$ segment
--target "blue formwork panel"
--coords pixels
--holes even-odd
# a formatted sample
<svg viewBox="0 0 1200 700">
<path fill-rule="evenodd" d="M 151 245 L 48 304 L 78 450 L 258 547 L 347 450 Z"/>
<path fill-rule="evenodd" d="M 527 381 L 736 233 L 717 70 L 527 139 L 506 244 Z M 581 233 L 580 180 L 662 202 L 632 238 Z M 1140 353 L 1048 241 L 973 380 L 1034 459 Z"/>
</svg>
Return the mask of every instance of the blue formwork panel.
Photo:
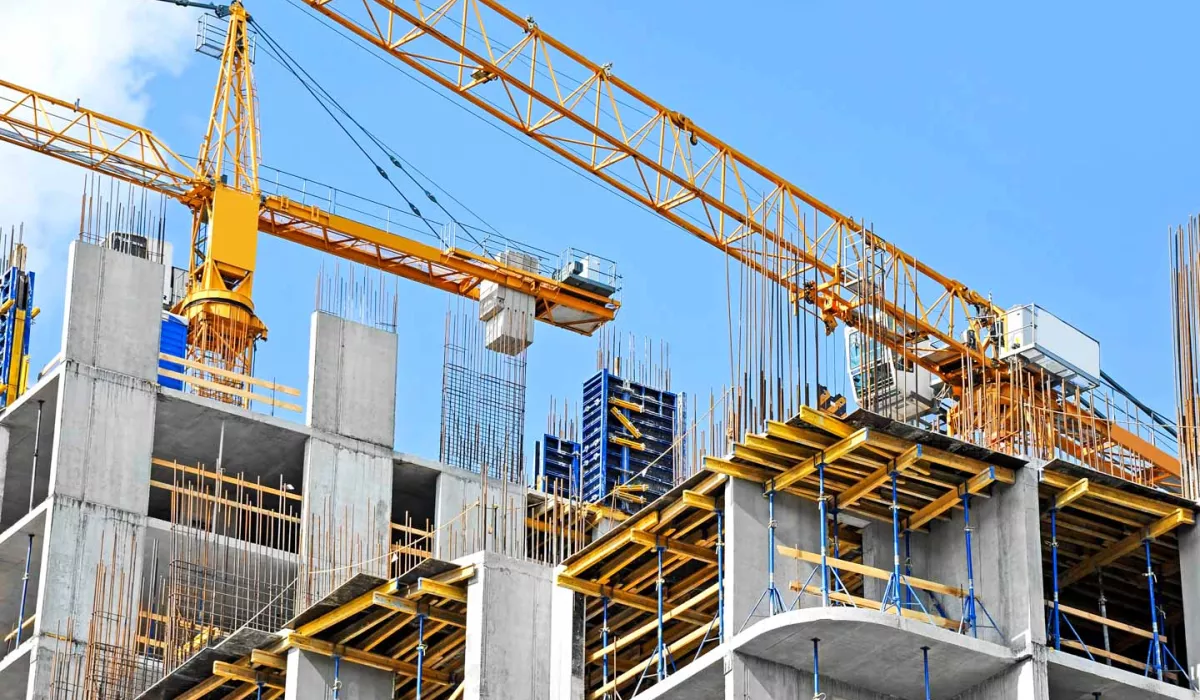
<svg viewBox="0 0 1200 700">
<path fill-rule="evenodd" d="M 31 320 L 28 316 L 29 311 L 33 309 L 33 298 L 35 274 L 14 266 L 6 270 L 0 280 L 0 305 L 12 302 L 7 312 L 0 316 L 0 386 L 4 385 L 14 369 L 14 363 L 22 363 L 28 354 L 31 332 Z M 25 322 L 24 331 L 21 338 L 17 338 L 18 311 L 25 311 Z M 4 406 L 8 396 L 0 390 L 0 407 Z M 21 372 L 21 367 L 16 367 L 17 372 Z"/>
<path fill-rule="evenodd" d="M 543 446 L 540 463 L 538 467 L 538 486 L 543 490 L 550 493 L 555 492 L 562 494 L 575 494 L 579 491 L 580 446 L 578 442 L 563 439 L 546 433 L 543 439 Z"/>
<path fill-rule="evenodd" d="M 163 311 L 160 336 L 160 352 L 166 354 L 177 357 L 186 357 L 187 322 L 183 317 Z M 158 380 L 162 386 L 183 391 L 183 380 L 159 374 Z M 159 358 L 159 368 L 182 374 L 186 368 L 181 364 L 172 362 Z"/>
<path fill-rule="evenodd" d="M 616 487 L 625 484 L 644 484 L 648 489 L 641 495 L 650 502 L 674 486 L 675 465 L 683 446 L 671 449 L 675 441 L 678 412 L 683 407 L 676 394 L 625 380 L 605 370 L 585 381 L 583 402 L 582 477 L 582 495 L 585 500 L 598 501 L 610 495 Z M 628 511 L 636 510 L 639 505 L 618 500 L 616 504 Z M 634 432 L 613 414 L 615 409 L 633 426 Z"/>
</svg>

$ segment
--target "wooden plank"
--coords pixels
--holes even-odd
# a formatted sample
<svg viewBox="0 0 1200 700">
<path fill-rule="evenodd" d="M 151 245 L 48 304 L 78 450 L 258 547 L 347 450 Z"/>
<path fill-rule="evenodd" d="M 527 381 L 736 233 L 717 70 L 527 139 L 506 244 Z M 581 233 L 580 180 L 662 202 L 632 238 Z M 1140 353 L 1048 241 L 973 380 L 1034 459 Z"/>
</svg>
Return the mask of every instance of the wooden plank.
<svg viewBox="0 0 1200 700">
<path fill-rule="evenodd" d="M 165 369 L 160 367 L 157 371 L 159 375 L 176 379 L 195 386 L 235 396 L 250 401 L 258 401 L 296 412 L 303 412 L 303 407 L 284 401 L 264 396 L 216 382 L 211 381 Z"/>
<path fill-rule="evenodd" d="M 643 407 L 639 404 L 634 403 L 617 397 L 609 397 L 609 403 L 613 406 L 623 408 L 640 413 L 643 411 Z"/>
<path fill-rule="evenodd" d="M 611 586 L 603 586 L 599 584 L 563 574 L 559 574 L 557 578 L 558 585 L 592 597 L 607 597 L 611 601 L 624 606 L 656 614 L 658 610 L 656 598 L 644 596 Z M 679 619 L 698 625 L 706 625 L 711 621 L 710 617 L 691 612 L 686 612 L 679 615 Z M 664 604 L 664 614 L 675 607 Z"/>
<path fill-rule="evenodd" d="M 338 655 L 345 661 L 403 675 L 409 677 L 415 677 L 417 666 L 413 664 L 352 647 L 337 646 L 329 642 L 288 632 L 286 640 L 288 647 L 329 656 Z M 451 685 L 451 676 L 447 673 L 423 665 L 422 674 L 425 681 L 442 685 Z"/>
<path fill-rule="evenodd" d="M 1130 633 L 1146 639 L 1153 639 L 1153 634 L 1149 631 L 1108 618 L 1080 609 L 1061 604 L 1058 605 L 1061 611 L 1073 617 L 1091 621 L 1108 627 Z M 1053 600 L 1044 600 L 1047 608 L 1053 609 L 1054 605 Z M 1160 634 L 1159 639 L 1166 643 L 1166 637 Z"/>
<path fill-rule="evenodd" d="M 467 600 L 467 595 L 466 591 L 459 587 L 443 583 L 427 578 L 419 578 L 416 585 L 416 590 L 413 595 L 416 596 L 424 594 L 431 595 L 466 604 Z"/>
<path fill-rule="evenodd" d="M 768 491 L 778 491 L 788 488 L 793 484 L 806 478 L 816 471 L 821 464 L 830 464 L 866 443 L 870 434 L 869 430 L 864 428 L 846 437 L 827 448 L 818 452 L 768 481 L 767 486 Z"/>
<path fill-rule="evenodd" d="M 653 620 L 633 630 L 623 633 L 607 646 L 603 647 L 592 652 L 587 658 L 588 663 L 599 661 L 606 655 L 618 652 L 647 634 L 656 631 L 658 626 L 657 616 Z M 672 608 L 670 612 L 664 613 L 663 618 L 664 624 L 678 617 L 687 611 L 710 599 L 718 593 L 719 585 L 715 583 L 686 601 Z"/>
<path fill-rule="evenodd" d="M 303 625 L 294 632 L 301 636 L 308 636 L 319 633 L 330 627 L 339 624 L 374 605 L 374 598 L 377 593 L 391 594 L 396 591 L 397 585 L 395 581 L 391 581 L 373 590 L 369 591 L 325 614 Z"/>
<path fill-rule="evenodd" d="M 373 594 L 373 604 L 412 615 L 423 614 L 429 619 L 455 626 L 465 628 L 466 624 L 465 614 L 455 612 L 400 596 L 377 592 Z"/>
<path fill-rule="evenodd" d="M 900 609 L 901 616 L 933 624 L 948 629 L 956 631 L 961 628 L 961 623 L 951 619 L 927 614 L 917 610 L 912 610 L 901 607 Z M 830 592 L 829 595 L 831 600 L 843 603 L 850 603 L 861 608 L 882 611 L 882 602 L 872 600 L 839 592 Z M 820 586 L 809 584 L 803 587 L 804 592 L 821 596 Z M 790 585 L 791 589 L 797 591 L 801 591 L 801 584 L 794 580 Z M 886 614 L 893 614 L 895 607 L 890 605 Z"/>
<path fill-rule="evenodd" d="M 1055 508 L 1060 510 L 1087 494 L 1089 490 L 1089 480 L 1083 477 L 1059 493 L 1055 499 Z"/>
<path fill-rule="evenodd" d="M 891 578 L 892 572 L 886 570 L 828 556 L 825 560 L 830 567 L 885 581 Z M 908 575 L 904 575 L 903 579 L 915 588 L 946 595 L 961 599 L 966 597 L 967 590 Z M 821 554 L 797 549 L 777 544 L 777 550 L 782 554 L 806 562 L 819 565 L 821 561 Z"/>
<path fill-rule="evenodd" d="M 1107 658 L 1115 662 L 1135 668 L 1143 671 L 1147 668 L 1145 663 L 1134 659 L 1100 649 L 1081 644 L 1073 640 L 1065 639 L 1061 639 L 1061 646 L 1083 651 L 1090 652 L 1094 657 Z"/>
<path fill-rule="evenodd" d="M 706 496 L 695 491 L 685 489 L 682 494 L 681 501 L 692 508 L 710 511 L 715 511 L 717 508 L 716 499 L 710 496 Z"/>
<path fill-rule="evenodd" d="M 902 473 L 916 462 L 921 456 L 923 447 L 915 444 L 899 456 L 893 464 L 881 466 L 836 496 L 835 503 L 839 509 L 849 507 L 873 491 L 887 481 L 893 468 L 898 472 Z"/>
<path fill-rule="evenodd" d="M 1014 476 L 1011 470 L 1001 467 L 989 466 L 954 489 L 947 492 L 911 515 L 904 521 L 903 526 L 905 530 L 914 530 L 923 526 L 952 508 L 959 504 L 962 496 L 967 493 L 975 494 L 982 490 L 992 483 L 997 481 L 1010 484 L 1014 482 Z"/>
<path fill-rule="evenodd" d="M 175 700 L 198 700 L 214 690 L 216 690 L 227 683 L 228 679 L 224 676 L 214 675 L 181 694 L 176 697 Z"/>
<path fill-rule="evenodd" d="M 715 551 L 708 548 L 667 537 L 662 537 L 640 531 L 634 531 L 632 535 L 633 542 L 644 547 L 655 548 L 660 547 L 669 552 L 716 565 L 718 561 Z"/>
<path fill-rule="evenodd" d="M 300 523 L 299 517 L 281 513 L 246 503 L 229 499 L 206 492 L 190 489 L 154 479 L 151 479 L 149 483 L 152 488 L 157 488 L 174 493 L 184 493 L 190 496 L 194 496 L 208 501 L 221 504 L 231 509 L 247 511 L 292 523 Z"/>
<path fill-rule="evenodd" d="M 1142 547 L 1143 540 L 1156 539 L 1189 522 L 1188 516 L 1184 509 L 1177 507 L 1173 513 L 1162 518 L 1102 550 L 1086 557 L 1063 575 L 1060 580 L 1060 588 L 1064 588 L 1080 580 L 1091 573 L 1110 564 Z"/>
<path fill-rule="evenodd" d="M 191 360 L 159 352 L 159 358 L 173 364 L 179 364 L 186 367 L 237 381 L 244 381 L 274 392 L 296 397 L 302 396 L 300 390 L 280 384 L 270 382 L 248 375 L 241 374 L 220 368 L 211 366 Z"/>
<path fill-rule="evenodd" d="M 250 660 L 251 666 L 260 666 L 282 670 L 286 670 L 286 659 L 284 656 L 270 653 L 264 650 L 255 649 L 251 651 Z"/>
<path fill-rule="evenodd" d="M 720 474 L 757 482 L 764 483 L 770 479 L 773 473 L 768 470 L 738 463 L 722 458 L 710 456 L 704 456 L 704 468 L 709 471 Z"/>
<path fill-rule="evenodd" d="M 250 668 L 221 661 L 214 661 L 212 671 L 214 675 L 247 683 L 262 683 L 266 687 L 276 689 L 284 689 L 286 685 L 284 676 L 279 674 L 255 670 Z"/>
<path fill-rule="evenodd" d="M 1160 517 L 1172 515 L 1178 510 L 1178 506 L 1148 497 L 1126 492 L 1121 490 L 1094 483 L 1089 486 L 1089 496 L 1108 503 Z M 1047 469 L 1042 471 L 1042 481 L 1047 484 L 1060 490 L 1068 488 L 1076 482 L 1077 478 L 1051 469 Z M 1189 510 L 1185 515 L 1187 524 L 1193 524 L 1193 515 Z"/>
<path fill-rule="evenodd" d="M 631 540 L 633 528 L 618 533 L 608 540 L 600 543 L 593 543 L 579 553 L 580 558 L 568 566 L 563 573 L 571 577 L 577 576 L 603 560 L 621 548 L 629 544 Z M 657 512 L 653 521 L 657 522 Z"/>
<path fill-rule="evenodd" d="M 593 691 L 588 696 L 588 700 L 599 700 L 611 696 L 614 689 L 640 676 L 647 667 L 657 663 L 657 656 L 653 654 L 623 672 L 612 680 Z M 706 627 L 701 627 L 685 635 L 667 646 L 667 650 L 673 658 L 691 645 L 700 642 L 709 631 Z"/>
<path fill-rule="evenodd" d="M 255 490 L 298 502 L 302 501 L 302 497 L 295 493 L 278 489 L 227 474 L 219 474 L 214 471 L 207 471 L 200 468 L 158 458 L 151 458 L 152 465 L 184 472 L 189 474 Z"/>
</svg>

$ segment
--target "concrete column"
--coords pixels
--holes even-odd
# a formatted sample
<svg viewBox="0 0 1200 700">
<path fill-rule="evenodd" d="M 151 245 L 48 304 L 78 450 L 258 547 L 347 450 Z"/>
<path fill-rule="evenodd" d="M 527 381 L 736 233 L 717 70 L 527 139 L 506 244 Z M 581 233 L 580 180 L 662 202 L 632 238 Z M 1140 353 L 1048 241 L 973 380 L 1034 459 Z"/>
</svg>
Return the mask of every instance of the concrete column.
<svg viewBox="0 0 1200 700">
<path fill-rule="evenodd" d="M 480 551 L 491 551 L 515 557 L 523 556 L 525 549 L 525 486 L 492 479 L 487 481 L 486 494 L 480 475 L 465 471 L 455 473 L 447 471 L 438 475 L 435 508 L 435 523 L 438 530 L 435 541 L 434 556 L 446 560 L 451 560 Z"/>
<path fill-rule="evenodd" d="M 551 644 L 553 640 L 551 610 L 555 596 L 553 569 L 487 552 L 483 552 L 459 561 L 475 565 L 476 571 L 467 588 L 467 622 L 465 646 L 465 681 L 464 700 L 497 700 L 515 698 L 530 700 L 560 700 L 561 696 L 551 696 Z"/>
<path fill-rule="evenodd" d="M 568 589 L 555 586 L 551 593 L 550 668 L 550 697 L 554 700 L 582 700 L 585 692 L 585 628 L 584 621 L 585 611 L 584 598 Z"/>
<path fill-rule="evenodd" d="M 1015 469 L 1015 481 L 1013 485 L 997 484 L 993 486 L 990 498 L 973 498 L 971 516 L 973 531 L 973 546 L 976 553 L 976 591 L 1014 650 L 1028 650 L 1031 644 L 1045 644 L 1045 616 L 1042 565 L 1042 543 L 1038 495 L 1038 472 L 1033 467 Z M 965 566 L 961 550 L 954 560 Z M 961 512 L 956 523 L 961 541 Z M 955 525 L 951 524 L 949 536 L 953 535 Z"/>
<path fill-rule="evenodd" d="M 398 351 L 397 336 L 393 333 L 350 321 L 322 312 L 314 312 L 311 319 L 307 419 L 308 425 L 321 431 L 389 447 L 394 444 L 397 364 Z"/>
<path fill-rule="evenodd" d="M 335 676 L 335 662 L 331 657 L 294 649 L 288 652 L 287 657 L 285 700 L 328 700 L 331 696 L 335 682 L 340 685 L 339 697 L 356 700 L 392 700 L 394 675 L 386 671 L 351 663 L 343 659 L 337 665 L 337 671 Z"/>
<path fill-rule="evenodd" d="M 1024 659 L 984 682 L 956 696 L 954 700 L 1049 700 L 1048 671 L 1043 647 L 1034 644 L 1030 649 L 1034 652 L 1033 657 Z"/>
<path fill-rule="evenodd" d="M 1198 678 L 1197 673 L 1200 669 L 1200 526 L 1191 525 L 1179 528 L 1177 532 L 1180 562 L 1181 589 L 1183 596 L 1183 620 L 1185 643 L 1187 651 L 1186 663 L 1189 675 L 1194 679 Z"/>
<path fill-rule="evenodd" d="M 396 335 L 317 311 L 312 315 L 307 422 L 314 430 L 305 448 L 301 529 L 301 560 L 311 567 L 301 578 L 296 605 L 301 610 L 360 571 L 379 576 L 387 576 L 386 554 L 390 545 L 391 500 L 393 475 L 392 448 L 395 420 Z"/>
<path fill-rule="evenodd" d="M 763 596 L 768 584 L 768 504 L 761 484 L 734 478 L 729 480 L 724 493 L 726 542 L 725 559 L 726 610 L 725 621 L 731 637 L 741 630 L 753 610 L 757 619 L 769 615 L 770 604 Z M 776 543 L 810 551 L 820 551 L 820 521 L 818 504 L 787 494 L 775 494 Z M 803 584 L 815 567 L 791 558 L 776 555 L 775 582 L 785 606 L 790 605 L 797 594 L 789 589 L 789 581 L 797 580 Z M 820 606 L 820 598 L 809 595 L 801 599 L 801 607 Z M 814 577 L 813 583 L 819 586 L 820 582 Z"/>
<path fill-rule="evenodd" d="M 54 425 L 49 478 L 49 508 L 38 594 L 37 642 L 29 682 L 30 697 L 45 697 L 53 643 L 45 634 L 64 636 L 72 624 L 74 641 L 84 643 L 93 614 L 93 595 L 98 565 L 103 561 L 115 577 L 121 574 L 133 591 L 120 594 L 130 600 L 140 600 L 140 541 L 144 535 L 154 431 L 163 267 L 116 251 L 74 242 L 70 251 L 63 340 L 63 369 L 59 384 Z"/>
</svg>

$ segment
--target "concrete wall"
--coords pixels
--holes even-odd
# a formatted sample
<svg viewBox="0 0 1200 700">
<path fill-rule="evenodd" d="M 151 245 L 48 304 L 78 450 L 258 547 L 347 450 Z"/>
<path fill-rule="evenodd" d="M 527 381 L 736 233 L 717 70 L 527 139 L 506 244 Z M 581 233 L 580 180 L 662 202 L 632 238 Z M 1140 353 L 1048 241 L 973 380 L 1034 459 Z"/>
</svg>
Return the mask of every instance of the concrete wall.
<svg viewBox="0 0 1200 700">
<path fill-rule="evenodd" d="M 326 700 L 332 697 L 332 690 L 335 682 L 334 663 L 332 658 L 322 655 L 294 649 L 287 653 L 287 660 L 285 700 Z M 391 700 L 393 693 L 393 673 L 352 663 L 343 659 L 338 666 L 336 678 L 340 688 L 339 697 L 357 700 Z"/>
<path fill-rule="evenodd" d="M 770 603 L 762 597 L 768 586 L 768 499 L 764 497 L 762 485 L 734 478 L 729 480 L 724 493 L 726 551 L 725 578 L 726 625 L 733 635 L 742 629 L 753 610 L 757 619 L 770 614 Z M 820 526 L 819 509 L 817 503 L 787 494 L 777 494 L 775 498 L 776 543 L 810 551 L 820 551 Z M 790 606 L 797 595 L 787 587 L 792 580 L 805 581 L 814 567 L 794 559 L 776 555 L 775 581 L 785 606 Z M 819 596 L 806 595 L 801 601 L 800 608 L 821 605 Z M 814 577 L 813 583 L 819 586 L 820 582 Z"/>
<path fill-rule="evenodd" d="M 1200 526 L 1191 525 L 1179 528 L 1177 532 L 1180 561 L 1181 588 L 1183 595 L 1183 621 L 1187 658 L 1179 660 L 1185 663 L 1189 674 L 1193 679 L 1200 678 L 1197 674 L 1200 670 Z"/>
<path fill-rule="evenodd" d="M 42 553 L 43 566 L 38 593 L 37 641 L 29 682 L 30 697 L 44 697 L 52 645 L 45 634 L 64 635 L 72 622 L 75 640 L 84 642 L 92 615 L 97 565 L 102 562 L 113 570 L 123 570 L 133 583 L 132 599 L 137 601 L 140 579 L 139 543 L 144 535 L 153 440 L 163 267 L 113 250 L 73 242 L 70 252 L 63 340 L 63 370 L 59 381 L 49 484 L 50 504 Z"/>
<path fill-rule="evenodd" d="M 1034 657 L 1025 659 L 975 687 L 956 696 L 953 700 L 1049 700 L 1048 677 L 1047 665 L 1043 653 L 1035 653 Z M 1040 651 L 1040 646 L 1033 649 Z"/>
<path fill-rule="evenodd" d="M 300 610 L 360 571 L 386 576 L 386 554 L 390 545 L 390 533 L 393 466 L 391 445 L 394 431 L 397 348 L 396 335 L 317 311 L 312 315 L 307 420 L 314 433 L 305 446 L 301 522 L 301 559 L 309 568 L 302 580 L 296 603 Z M 338 548 L 333 542 L 346 543 Z"/>
<path fill-rule="evenodd" d="M 553 569 L 487 552 L 483 552 L 459 561 L 476 565 L 476 571 L 467 588 L 467 623 L 465 649 L 466 660 L 464 700 L 506 700 L 514 698 L 525 700 L 561 700 L 570 696 L 551 695 L 551 644 L 556 638 L 552 631 L 551 612 L 555 597 Z"/>
<path fill-rule="evenodd" d="M 516 557 L 524 556 L 526 535 L 525 518 L 525 486 L 518 484 L 507 484 L 498 480 L 488 480 L 486 495 L 479 475 L 469 472 L 445 471 L 438 475 L 435 511 L 435 523 L 438 529 L 435 541 L 434 557 L 449 560 L 472 554 L 478 551 L 489 551 Z"/>
<path fill-rule="evenodd" d="M 1031 468 L 1017 470 L 1015 484 L 994 484 L 989 497 L 977 495 L 970 500 L 975 592 L 1001 630 L 999 634 L 985 627 L 990 624 L 981 610 L 978 615 L 980 639 L 1005 643 L 1016 649 L 1025 649 L 1030 642 L 1045 643 L 1045 620 L 1042 599 L 1041 545 L 1037 492 L 1037 471 Z M 960 507 L 948 513 L 946 518 L 929 524 L 927 532 L 911 532 L 909 548 L 911 575 L 951 586 L 967 588 L 967 575 L 964 514 Z M 864 564 L 891 571 L 893 552 L 891 526 L 886 523 L 872 523 L 863 530 Z M 948 616 L 959 620 L 962 610 L 961 601 L 938 595 L 938 600 Z M 880 601 L 886 581 L 867 579 L 864 586 L 867 597 Z M 922 605 L 936 615 L 929 593 L 917 589 Z M 902 571 L 905 555 L 903 533 L 901 539 Z"/>
<path fill-rule="evenodd" d="M 394 443 L 397 363 L 397 335 L 322 312 L 314 312 L 311 319 L 310 342 L 307 424 L 322 431 L 390 447 Z"/>
<path fill-rule="evenodd" d="M 565 588 L 554 586 L 551 595 L 550 670 L 550 697 L 554 700 L 582 700 L 585 692 L 585 646 L 586 630 L 584 622 L 585 610 L 585 601 L 583 597 Z"/>
</svg>

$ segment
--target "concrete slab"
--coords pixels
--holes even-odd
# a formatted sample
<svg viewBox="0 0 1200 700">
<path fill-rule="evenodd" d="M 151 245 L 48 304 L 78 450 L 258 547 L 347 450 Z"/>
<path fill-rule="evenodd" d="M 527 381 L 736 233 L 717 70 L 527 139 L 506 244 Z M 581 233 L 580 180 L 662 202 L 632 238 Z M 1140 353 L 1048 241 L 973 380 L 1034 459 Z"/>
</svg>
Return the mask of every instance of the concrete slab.
<svg viewBox="0 0 1200 700">
<path fill-rule="evenodd" d="M 727 651 L 726 647 L 719 647 L 708 652 L 662 682 L 637 695 L 640 700 L 725 700 L 725 679 L 724 664 Z"/>
<path fill-rule="evenodd" d="M 838 607 L 804 609 L 783 613 L 753 625 L 725 644 L 731 650 L 811 673 L 813 666 L 812 638 L 820 638 L 820 668 L 823 676 L 875 693 L 913 698 L 924 695 L 921 647 L 929 646 L 931 686 L 939 697 L 951 697 L 981 683 L 1017 662 L 1018 655 L 1005 646 L 967 637 L 919 621 L 857 608 Z"/>
<path fill-rule="evenodd" d="M 5 656 L 0 662 L 0 700 L 25 700 L 30 668 L 31 652 L 36 643 L 34 639 L 29 639 L 16 649 Z"/>
<path fill-rule="evenodd" d="M 1047 655 L 1050 695 L 1050 700 L 1093 700 L 1095 692 L 1100 692 L 1102 700 L 1147 700 L 1155 698 L 1186 700 L 1194 700 L 1200 695 L 1193 691 L 1143 676 L 1117 667 L 1113 667 L 1065 652 L 1049 649 Z"/>
<path fill-rule="evenodd" d="M 311 431 L 306 426 L 277 417 L 250 411 L 216 401 L 172 389 L 160 388 L 157 400 L 154 452 L 155 457 L 187 464 L 215 465 L 221 440 L 221 425 L 225 429 L 223 465 L 227 473 L 242 473 L 250 479 L 262 477 L 264 483 L 275 484 L 280 476 L 297 489 L 302 488 L 304 448 Z"/>
</svg>

